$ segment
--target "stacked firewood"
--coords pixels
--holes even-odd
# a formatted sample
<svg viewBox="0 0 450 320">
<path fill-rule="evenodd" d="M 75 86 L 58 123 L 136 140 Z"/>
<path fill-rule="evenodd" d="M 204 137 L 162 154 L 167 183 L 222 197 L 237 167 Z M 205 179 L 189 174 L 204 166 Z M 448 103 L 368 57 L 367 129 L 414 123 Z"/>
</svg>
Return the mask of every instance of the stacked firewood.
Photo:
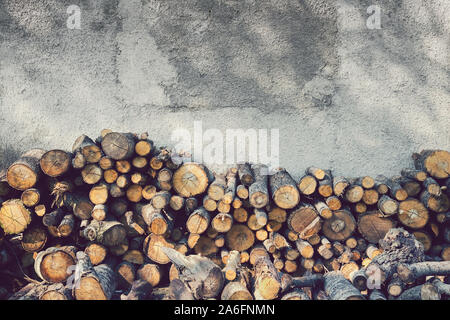
<svg viewBox="0 0 450 320">
<path fill-rule="evenodd" d="M 71 151 L 34 149 L 29 151 L 0 174 L 0 223 L 2 230 L 0 242 L 0 299 L 185 299 L 246 299 L 301 299 L 447 299 L 450 294 L 450 214 L 449 210 L 450 170 L 450 153 L 442 150 L 427 150 L 413 156 L 415 168 L 402 170 L 401 175 L 389 178 L 384 176 L 348 178 L 333 175 L 331 171 L 315 167 L 307 168 L 304 176 L 297 181 L 283 168 L 270 172 L 266 165 L 243 163 L 222 172 L 212 172 L 201 164 L 187 161 L 188 157 L 164 148 L 156 148 L 148 136 L 104 130 L 95 141 L 84 134 L 76 140 Z"/>
</svg>

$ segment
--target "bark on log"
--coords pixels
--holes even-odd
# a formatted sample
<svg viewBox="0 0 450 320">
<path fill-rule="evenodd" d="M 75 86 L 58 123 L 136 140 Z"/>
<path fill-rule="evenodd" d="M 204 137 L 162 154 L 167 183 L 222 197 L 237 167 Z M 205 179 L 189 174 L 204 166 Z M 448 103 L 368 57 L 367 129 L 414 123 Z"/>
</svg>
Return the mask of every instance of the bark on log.
<svg viewBox="0 0 450 320">
<path fill-rule="evenodd" d="M 264 165 L 259 164 L 255 165 L 252 165 L 252 170 L 254 173 L 255 178 L 255 182 L 249 187 L 249 200 L 251 205 L 256 208 L 261 208 L 265 206 L 269 203 L 268 182 L 268 167 Z"/>
<path fill-rule="evenodd" d="M 123 294 L 121 296 L 121 300 L 147 300 L 151 293 L 152 289 L 152 285 L 146 281 L 141 279 L 138 279 L 133 282 L 129 291 L 127 295 Z"/>
<path fill-rule="evenodd" d="M 277 206 L 283 209 L 292 209 L 299 203 L 300 199 L 300 194 L 298 190 L 295 182 L 290 175 L 285 169 L 282 169 L 270 176 L 270 185 L 272 198 Z"/>
<path fill-rule="evenodd" d="M 419 278 L 429 276 L 446 276 L 450 275 L 450 261 L 435 262 L 433 261 L 427 261 L 423 262 L 419 262 L 411 264 L 400 263 L 397 267 L 397 272 L 401 280 L 409 284 L 413 283 Z"/>
<path fill-rule="evenodd" d="M 359 290 L 354 287 L 342 274 L 341 272 L 337 271 L 333 271 L 325 274 L 324 277 L 324 285 L 325 291 L 331 300 L 364 300 L 364 298 L 361 294 Z"/>
<path fill-rule="evenodd" d="M 10 186 L 15 189 L 22 191 L 33 187 L 38 181 L 41 176 L 42 172 L 40 166 L 40 160 L 45 153 L 45 150 L 39 149 L 32 149 L 25 153 L 16 161 L 9 167 L 6 174 L 6 178 Z"/>
<path fill-rule="evenodd" d="M 126 230 L 123 224 L 119 222 L 115 221 L 102 221 L 92 220 L 88 227 L 85 228 L 83 232 L 83 236 L 90 241 L 96 241 L 99 243 L 110 247 L 119 245 L 126 237 Z"/>
<path fill-rule="evenodd" d="M 254 291 L 253 293 L 256 300 L 272 300 L 277 298 L 281 290 L 281 279 L 279 274 L 275 268 L 273 264 L 267 256 L 261 256 L 255 260 L 255 276 Z"/>
<path fill-rule="evenodd" d="M 440 150 L 423 150 L 418 154 L 413 154 L 413 158 L 416 169 L 425 171 L 431 176 L 435 178 L 442 179 L 448 178 L 450 173 L 450 154 L 448 151 Z"/>
<path fill-rule="evenodd" d="M 254 183 L 255 180 L 251 168 L 250 164 L 246 163 L 242 164 L 239 164 L 238 167 L 238 172 L 239 178 L 242 184 L 247 187 Z"/>
</svg>

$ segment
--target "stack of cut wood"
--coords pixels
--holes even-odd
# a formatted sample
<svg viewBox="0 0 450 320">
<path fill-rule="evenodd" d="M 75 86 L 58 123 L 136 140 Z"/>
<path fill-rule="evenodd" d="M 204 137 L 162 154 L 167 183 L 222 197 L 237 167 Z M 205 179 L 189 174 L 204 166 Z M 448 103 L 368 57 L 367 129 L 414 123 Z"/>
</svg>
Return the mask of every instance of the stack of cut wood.
<svg viewBox="0 0 450 320">
<path fill-rule="evenodd" d="M 283 168 L 269 173 L 266 165 L 243 163 L 222 172 L 212 172 L 199 163 L 181 161 L 182 157 L 165 148 L 156 148 L 146 133 L 140 135 L 103 130 L 95 141 L 84 134 L 76 140 L 71 151 L 34 149 L 29 151 L 0 174 L 0 222 L 2 233 L 0 239 L 0 298 L 7 299 L 224 299 L 287 299 L 445 299 L 449 297 L 450 251 L 450 227 L 449 196 L 450 153 L 442 150 L 427 150 L 413 156 L 415 168 L 402 170 L 401 175 L 389 178 L 384 176 L 348 178 L 333 175 L 331 171 L 315 167 L 307 168 L 304 176 L 297 181 Z"/>
</svg>

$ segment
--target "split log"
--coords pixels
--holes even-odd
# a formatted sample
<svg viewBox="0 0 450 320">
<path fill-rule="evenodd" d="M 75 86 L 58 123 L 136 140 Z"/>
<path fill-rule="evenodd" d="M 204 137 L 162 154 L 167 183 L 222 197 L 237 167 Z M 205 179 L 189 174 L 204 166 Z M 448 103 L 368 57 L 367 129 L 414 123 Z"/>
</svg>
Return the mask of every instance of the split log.
<svg viewBox="0 0 450 320">
<path fill-rule="evenodd" d="M 343 177 L 339 176 L 341 177 L 333 177 L 333 184 L 332 182 L 333 187 L 333 191 L 336 196 L 343 196 L 344 193 L 347 187 L 350 185 L 347 179 Z"/>
<path fill-rule="evenodd" d="M 130 133 L 125 133 L 109 132 L 102 140 L 101 145 L 103 150 L 105 154 L 115 160 L 125 160 L 130 158 L 134 154 L 135 148 L 135 136 Z"/>
<path fill-rule="evenodd" d="M 179 279 L 188 286 L 196 299 L 207 299 L 216 297 L 222 290 L 224 283 L 224 278 L 220 268 L 208 258 L 194 255 L 185 256 L 174 250 L 163 246 L 162 250 L 176 266 L 179 272 Z"/>
<path fill-rule="evenodd" d="M 32 149 L 24 154 L 8 168 L 6 175 L 7 180 L 9 185 L 13 188 L 22 191 L 31 188 L 37 183 L 40 177 L 42 172 L 40 166 L 40 160 L 45 153 L 45 150 L 39 149 Z"/>
<path fill-rule="evenodd" d="M 333 271 L 325 274 L 324 277 L 324 285 L 325 291 L 331 300 L 364 300 L 364 298 L 361 294 L 359 290 L 357 289 L 346 279 L 344 277 L 340 271 Z"/>
<path fill-rule="evenodd" d="M 316 210 L 312 206 L 308 205 L 304 205 L 291 213 L 288 218 L 287 223 L 289 229 L 299 234 L 299 238 L 306 239 L 317 233 L 321 227 L 321 221 L 319 216 Z"/>
<path fill-rule="evenodd" d="M 279 171 L 274 174 L 270 176 L 270 185 L 272 198 L 277 206 L 283 209 L 292 209 L 299 203 L 300 199 L 300 194 L 294 181 L 288 172 L 284 169 L 280 169 Z"/>
<path fill-rule="evenodd" d="M 200 194 L 204 192 L 208 186 L 208 178 L 206 173 L 204 169 L 200 164 L 194 163 L 185 163 L 179 168 L 175 172 L 173 176 L 173 186 L 175 191 L 180 195 L 184 197 L 189 197 L 194 196 Z"/>
</svg>

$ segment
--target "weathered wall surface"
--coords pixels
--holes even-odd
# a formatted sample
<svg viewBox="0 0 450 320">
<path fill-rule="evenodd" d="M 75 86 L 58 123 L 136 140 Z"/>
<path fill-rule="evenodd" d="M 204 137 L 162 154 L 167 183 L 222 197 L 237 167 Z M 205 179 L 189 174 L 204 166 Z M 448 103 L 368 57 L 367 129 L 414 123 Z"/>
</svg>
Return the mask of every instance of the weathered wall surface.
<svg viewBox="0 0 450 320">
<path fill-rule="evenodd" d="M 21 152 L 33 146 L 68 148 L 81 132 L 95 137 L 102 128 L 134 132 L 148 131 L 157 143 L 170 145 L 171 131 L 181 127 L 192 130 L 194 120 L 202 120 L 204 129 L 251 128 L 280 128 L 280 163 L 298 176 L 307 165 L 330 167 L 340 174 L 355 176 L 362 174 L 393 174 L 410 164 L 410 154 L 423 148 L 450 148 L 450 87 L 449 66 L 450 2 L 445 0 L 422 1 L 290 0 L 43 0 L 1 0 L 0 6 L 0 165 L 7 165 Z M 81 31 L 66 28 L 67 7 L 73 3 L 81 7 Z M 381 29 L 367 29 L 367 7 L 374 4 L 381 7 Z"/>
</svg>

